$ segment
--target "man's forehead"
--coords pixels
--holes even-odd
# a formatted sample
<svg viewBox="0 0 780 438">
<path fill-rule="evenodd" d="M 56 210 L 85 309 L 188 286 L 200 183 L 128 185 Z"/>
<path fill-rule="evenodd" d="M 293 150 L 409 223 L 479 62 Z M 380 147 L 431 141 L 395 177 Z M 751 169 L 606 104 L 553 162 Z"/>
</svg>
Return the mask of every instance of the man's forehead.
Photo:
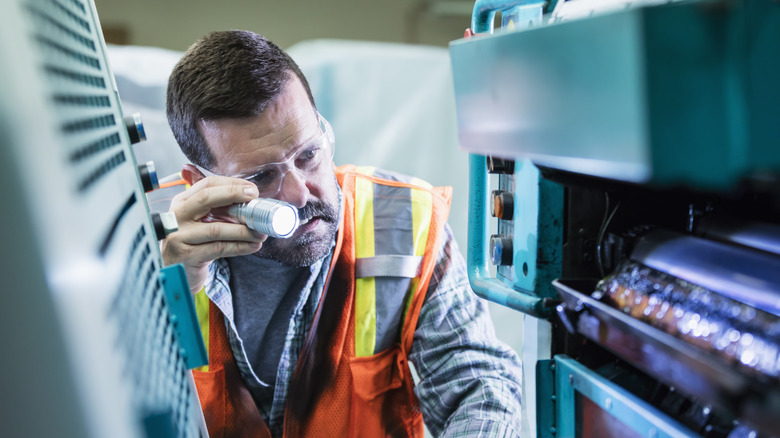
<svg viewBox="0 0 780 438">
<path fill-rule="evenodd" d="M 205 119 L 201 120 L 201 130 L 208 143 L 213 149 L 228 146 L 237 146 L 244 142 L 255 142 L 258 146 L 271 145 L 284 145 L 309 135 L 308 128 L 316 126 L 316 116 L 303 112 L 289 112 L 282 117 L 277 115 L 269 117 L 266 112 L 259 116 L 210 120 Z"/>
<path fill-rule="evenodd" d="M 281 94 L 269 104 L 262 114 L 251 117 L 200 121 L 201 132 L 216 161 L 214 171 L 228 175 L 241 173 L 245 170 L 283 157 L 316 134 L 319 125 L 316 111 L 312 106 L 307 94 L 301 83 L 296 78 L 290 80 Z"/>
<path fill-rule="evenodd" d="M 291 135 L 291 131 L 295 131 L 309 124 L 317 124 L 316 111 L 313 107 L 303 86 L 297 77 L 293 77 L 285 85 L 281 93 L 271 100 L 261 114 L 245 117 L 217 119 L 213 120 L 201 119 L 200 123 L 203 131 L 209 130 L 212 135 L 218 131 L 224 131 L 228 134 L 244 133 L 247 137 L 257 138 L 276 135 L 287 136 Z"/>
</svg>

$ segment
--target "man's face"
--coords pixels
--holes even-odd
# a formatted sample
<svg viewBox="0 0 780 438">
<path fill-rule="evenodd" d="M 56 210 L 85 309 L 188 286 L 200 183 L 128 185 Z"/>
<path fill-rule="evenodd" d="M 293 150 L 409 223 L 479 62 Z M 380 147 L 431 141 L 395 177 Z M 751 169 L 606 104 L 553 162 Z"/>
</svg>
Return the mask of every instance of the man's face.
<svg viewBox="0 0 780 438">
<path fill-rule="evenodd" d="M 322 136 L 321 125 L 304 88 L 297 77 L 293 77 L 286 85 L 283 91 L 260 116 L 238 119 L 200 120 L 200 129 L 215 159 L 215 164 L 211 170 L 219 175 L 252 175 L 269 163 L 285 162 L 285 171 L 278 192 L 268 197 L 287 202 L 298 208 L 302 224 L 289 239 L 267 238 L 257 256 L 272 259 L 291 266 L 307 266 L 327 255 L 338 226 L 338 188 L 330 155 L 324 157 L 320 165 L 313 169 L 306 169 L 302 161 L 294 157 L 306 156 L 309 145 Z"/>
</svg>

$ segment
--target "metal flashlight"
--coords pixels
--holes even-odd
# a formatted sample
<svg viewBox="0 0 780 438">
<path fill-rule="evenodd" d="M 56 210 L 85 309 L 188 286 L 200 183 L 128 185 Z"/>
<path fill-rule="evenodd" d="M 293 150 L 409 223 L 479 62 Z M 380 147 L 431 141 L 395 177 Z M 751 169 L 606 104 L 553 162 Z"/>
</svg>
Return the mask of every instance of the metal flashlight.
<svg viewBox="0 0 780 438">
<path fill-rule="evenodd" d="M 232 205 L 228 209 L 228 213 L 234 218 L 248 227 L 262 234 L 278 238 L 286 238 L 290 236 L 295 232 L 299 225 L 298 211 L 295 207 L 288 203 L 273 199 L 257 198 L 245 203 Z"/>
</svg>

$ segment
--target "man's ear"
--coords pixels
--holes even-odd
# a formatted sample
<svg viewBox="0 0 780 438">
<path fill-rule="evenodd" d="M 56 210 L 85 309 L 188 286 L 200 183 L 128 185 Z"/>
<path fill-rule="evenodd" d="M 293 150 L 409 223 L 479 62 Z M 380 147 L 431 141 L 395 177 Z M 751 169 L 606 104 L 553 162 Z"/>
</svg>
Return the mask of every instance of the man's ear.
<svg viewBox="0 0 780 438">
<path fill-rule="evenodd" d="M 205 178 L 205 175 L 195 166 L 191 164 L 184 164 L 182 168 L 181 174 L 183 179 L 191 186 L 201 180 Z"/>
</svg>

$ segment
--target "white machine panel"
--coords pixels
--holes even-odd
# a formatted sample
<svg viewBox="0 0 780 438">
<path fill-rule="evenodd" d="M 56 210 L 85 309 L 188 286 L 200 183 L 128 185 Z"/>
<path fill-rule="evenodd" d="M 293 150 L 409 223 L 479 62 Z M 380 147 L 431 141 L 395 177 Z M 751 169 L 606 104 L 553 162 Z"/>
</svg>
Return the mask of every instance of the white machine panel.
<svg viewBox="0 0 780 438">
<path fill-rule="evenodd" d="M 3 362 L 0 366 L 0 415 L 4 436 L 129 437 L 205 436 L 205 429 L 190 372 L 185 365 L 160 280 L 161 258 L 110 68 L 106 63 L 105 44 L 92 0 L 4 0 L 0 9 L 0 186 L 4 221 L 0 231 L 3 311 L 1 321 Z"/>
</svg>

